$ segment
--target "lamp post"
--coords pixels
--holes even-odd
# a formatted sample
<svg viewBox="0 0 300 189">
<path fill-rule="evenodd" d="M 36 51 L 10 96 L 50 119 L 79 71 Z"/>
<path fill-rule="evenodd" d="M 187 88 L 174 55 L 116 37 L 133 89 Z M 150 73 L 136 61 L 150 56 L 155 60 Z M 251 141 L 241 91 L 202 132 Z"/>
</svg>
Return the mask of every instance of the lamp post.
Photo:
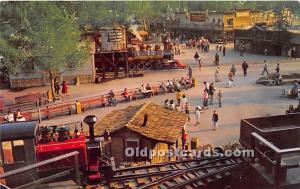
<svg viewBox="0 0 300 189">
<path fill-rule="evenodd" d="M 98 120 L 96 116 L 94 115 L 89 115 L 85 117 L 83 121 L 87 124 L 88 124 L 89 128 L 90 140 L 93 141 L 94 141 L 94 125 L 97 121 Z"/>
</svg>

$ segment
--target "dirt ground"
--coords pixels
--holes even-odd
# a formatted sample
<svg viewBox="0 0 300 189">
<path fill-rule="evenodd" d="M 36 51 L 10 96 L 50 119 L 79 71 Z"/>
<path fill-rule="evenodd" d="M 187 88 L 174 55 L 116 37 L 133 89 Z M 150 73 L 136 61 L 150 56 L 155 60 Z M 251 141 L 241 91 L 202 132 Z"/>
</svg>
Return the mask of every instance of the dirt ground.
<svg viewBox="0 0 300 189">
<path fill-rule="evenodd" d="M 280 62 L 281 74 L 294 73 L 300 73 L 300 60 L 291 61 L 284 57 L 254 55 L 246 53 L 242 58 L 239 53 L 233 50 L 233 44 L 229 44 L 225 46 L 227 50 L 225 58 L 219 51 L 221 68 L 221 82 L 215 83 L 216 90 L 222 90 L 223 94 L 223 108 L 218 108 L 216 97 L 214 104 L 201 114 L 200 122 L 200 126 L 195 126 L 195 118 L 194 114 L 190 114 L 191 120 L 187 126 L 189 137 L 195 136 L 200 137 L 200 144 L 208 144 L 219 145 L 235 141 L 239 139 L 239 134 L 240 120 L 243 118 L 257 117 L 261 116 L 283 114 L 291 103 L 295 106 L 299 103 L 295 100 L 280 97 L 282 89 L 292 87 L 287 85 L 283 86 L 270 86 L 256 85 L 255 82 L 262 72 L 263 64 L 263 60 L 270 62 L 269 67 L 269 72 L 275 72 L 276 62 Z M 149 71 L 145 72 L 145 76 L 141 78 L 130 78 L 115 80 L 100 84 L 84 84 L 77 86 L 70 86 L 70 94 L 65 100 L 75 99 L 79 97 L 87 97 L 106 93 L 111 89 L 116 91 L 125 89 L 125 87 L 130 88 L 138 87 L 142 84 L 153 83 L 163 80 L 178 78 L 187 75 L 187 69 L 182 70 L 171 70 Z M 192 66 L 193 70 L 193 76 L 199 81 L 196 87 L 184 92 L 194 111 L 196 105 L 202 105 L 202 101 L 203 81 L 214 82 L 214 74 L 215 68 L 213 65 L 214 56 L 216 52 L 215 45 L 211 45 L 211 51 L 206 53 L 193 49 L 182 49 L 183 53 L 175 58 L 180 60 L 185 63 Z M 90 110 L 81 114 L 69 116 L 53 118 L 47 121 L 43 121 L 40 125 L 45 125 L 62 124 L 77 121 L 82 121 L 84 116 L 91 114 L 95 115 L 100 119 L 114 109 L 124 108 L 129 105 L 141 104 L 150 100 L 159 104 L 163 104 L 164 99 L 175 99 L 175 93 L 161 96 L 157 96 L 150 99 L 146 99 L 125 103 L 119 104 L 115 107 L 102 108 Z M 0 90 L 0 95 L 6 99 L 8 104 L 14 97 L 28 93 L 39 92 L 43 92 L 49 89 L 49 87 L 36 87 L 17 92 L 6 90 Z M 231 64 L 236 64 L 237 72 L 232 88 L 226 88 L 227 82 L 227 76 Z M 211 120 L 213 109 L 219 113 L 219 128 L 215 131 L 212 130 L 212 124 Z M 194 62 L 193 56 L 196 51 L 199 52 L 204 65 L 201 71 L 198 69 L 198 65 Z M 248 76 L 244 78 L 241 68 L 242 60 L 246 60 L 249 64 Z"/>
</svg>

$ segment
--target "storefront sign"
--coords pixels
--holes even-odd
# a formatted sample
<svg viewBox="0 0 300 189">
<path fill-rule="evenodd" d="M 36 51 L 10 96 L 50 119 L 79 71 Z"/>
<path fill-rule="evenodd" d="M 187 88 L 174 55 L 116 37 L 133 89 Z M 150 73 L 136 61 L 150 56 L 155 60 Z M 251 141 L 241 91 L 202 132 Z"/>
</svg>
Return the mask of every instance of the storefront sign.
<svg viewBox="0 0 300 189">
<path fill-rule="evenodd" d="M 206 16 L 207 18 L 206 13 L 190 13 L 190 21 L 193 22 L 206 22 Z"/>
</svg>

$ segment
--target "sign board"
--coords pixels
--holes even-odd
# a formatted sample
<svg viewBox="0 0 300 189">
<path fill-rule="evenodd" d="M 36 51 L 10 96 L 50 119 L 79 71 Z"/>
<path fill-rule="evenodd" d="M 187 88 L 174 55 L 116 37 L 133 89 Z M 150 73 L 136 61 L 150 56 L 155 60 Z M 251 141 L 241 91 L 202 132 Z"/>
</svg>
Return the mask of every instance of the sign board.
<svg viewBox="0 0 300 189">
<path fill-rule="evenodd" d="M 207 15 L 205 14 L 207 13 L 190 13 L 190 21 L 193 22 L 206 22 Z"/>
</svg>

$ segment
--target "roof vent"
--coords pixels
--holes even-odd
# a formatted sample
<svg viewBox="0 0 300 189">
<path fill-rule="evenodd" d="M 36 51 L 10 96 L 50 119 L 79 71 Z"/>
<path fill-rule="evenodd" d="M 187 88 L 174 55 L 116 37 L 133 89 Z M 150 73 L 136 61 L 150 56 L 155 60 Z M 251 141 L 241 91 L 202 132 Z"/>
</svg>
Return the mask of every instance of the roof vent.
<svg viewBox="0 0 300 189">
<path fill-rule="evenodd" d="M 142 126 L 143 127 L 145 127 L 147 125 L 148 115 L 149 114 L 144 114 L 144 120 Z"/>
</svg>

